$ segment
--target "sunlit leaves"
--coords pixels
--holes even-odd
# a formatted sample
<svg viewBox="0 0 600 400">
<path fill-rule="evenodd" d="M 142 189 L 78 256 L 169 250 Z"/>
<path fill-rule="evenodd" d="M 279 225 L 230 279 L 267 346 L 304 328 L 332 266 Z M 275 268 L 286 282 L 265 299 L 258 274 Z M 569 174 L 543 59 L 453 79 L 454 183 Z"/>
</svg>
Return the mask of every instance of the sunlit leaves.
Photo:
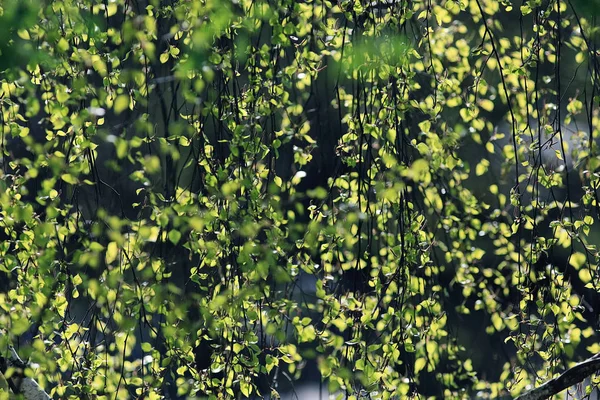
<svg viewBox="0 0 600 400">
<path fill-rule="evenodd" d="M 36 336 L 35 353 L 48 354 L 45 382 L 61 398 L 85 391 L 96 396 L 146 396 L 265 396 L 279 381 L 300 379 L 304 367 L 316 363 L 329 389 L 357 397 L 430 396 L 453 398 L 476 392 L 500 396 L 500 389 L 520 390 L 534 381 L 519 370 L 535 360 L 537 369 L 549 368 L 564 355 L 574 358 L 580 344 L 595 336 L 585 320 L 580 289 L 596 290 L 598 255 L 594 242 L 599 165 L 596 146 L 598 114 L 588 71 L 593 71 L 586 15 L 576 21 L 564 2 L 547 6 L 532 0 L 517 6 L 490 1 L 404 2 L 240 2 L 192 1 L 134 7 L 124 0 L 103 3 L 53 2 L 35 10 L 9 1 L 2 16 L 7 40 L 1 47 L 1 65 L 11 56 L 10 74 L 2 75 L 0 99 L 2 123 L 0 228 L 6 238 L 0 245 L 0 269 L 11 281 L 0 305 L 7 314 L 0 319 L 10 338 Z M 493 371 L 479 354 L 511 354 L 502 370 Z M 469 341 L 488 333 L 495 345 L 481 351 L 487 340 Z M 561 8 L 562 28 L 555 29 L 556 10 Z M 506 23 L 521 15 L 520 30 Z M 196 357 L 207 364 L 196 369 Z M 582 64 L 576 72 L 569 60 Z"/>
</svg>

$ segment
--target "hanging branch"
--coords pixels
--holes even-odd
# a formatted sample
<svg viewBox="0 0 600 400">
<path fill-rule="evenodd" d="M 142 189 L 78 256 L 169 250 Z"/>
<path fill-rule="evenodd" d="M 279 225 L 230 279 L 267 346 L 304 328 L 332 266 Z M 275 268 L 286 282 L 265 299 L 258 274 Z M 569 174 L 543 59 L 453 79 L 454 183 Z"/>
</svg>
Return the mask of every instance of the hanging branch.
<svg viewBox="0 0 600 400">
<path fill-rule="evenodd" d="M 600 370 L 600 353 L 598 353 L 584 361 L 575 365 L 567 370 L 559 376 L 548 381 L 536 388 L 516 398 L 516 400 L 540 400 L 550 398 L 554 395 L 582 381 L 591 375 Z"/>
</svg>

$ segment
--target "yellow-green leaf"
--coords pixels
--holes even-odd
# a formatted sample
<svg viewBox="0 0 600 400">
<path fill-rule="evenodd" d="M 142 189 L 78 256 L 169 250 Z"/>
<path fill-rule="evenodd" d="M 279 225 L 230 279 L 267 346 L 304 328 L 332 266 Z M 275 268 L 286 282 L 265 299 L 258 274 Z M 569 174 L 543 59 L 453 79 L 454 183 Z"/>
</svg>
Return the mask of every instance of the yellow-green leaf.
<svg viewBox="0 0 600 400">
<path fill-rule="evenodd" d="M 116 242 L 110 242 L 107 247 L 105 256 L 105 260 L 107 264 L 111 264 L 116 258 L 118 254 L 118 246 Z"/>
<path fill-rule="evenodd" d="M 129 102 L 130 100 L 128 95 L 123 94 L 118 96 L 117 97 L 114 102 L 113 107 L 115 114 L 119 114 L 129 107 Z"/>
</svg>

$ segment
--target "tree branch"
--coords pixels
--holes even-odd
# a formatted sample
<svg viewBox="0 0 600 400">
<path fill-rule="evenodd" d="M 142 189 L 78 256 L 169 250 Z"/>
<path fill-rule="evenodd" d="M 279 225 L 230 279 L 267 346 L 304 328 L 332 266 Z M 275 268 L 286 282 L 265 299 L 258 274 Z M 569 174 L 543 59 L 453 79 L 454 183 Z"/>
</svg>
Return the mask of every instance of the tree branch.
<svg viewBox="0 0 600 400">
<path fill-rule="evenodd" d="M 39 385 L 34 379 L 24 376 L 24 369 L 26 368 L 27 364 L 21 360 L 16 351 L 12 346 L 9 346 L 9 354 L 8 359 L 4 360 L 6 365 L 2 367 L 10 367 L 17 369 L 18 372 L 13 374 L 8 379 L 3 375 L 7 372 L 3 368 L 0 371 L 0 382 L 6 382 L 15 394 L 19 393 L 22 394 L 25 400 L 50 400 L 51 398 Z"/>
<path fill-rule="evenodd" d="M 591 375 L 600 370 L 600 353 L 598 353 L 584 361 L 570 368 L 557 377 L 550 380 L 538 387 L 517 397 L 516 400 L 541 400 L 549 398 L 558 393 L 582 381 Z"/>
</svg>

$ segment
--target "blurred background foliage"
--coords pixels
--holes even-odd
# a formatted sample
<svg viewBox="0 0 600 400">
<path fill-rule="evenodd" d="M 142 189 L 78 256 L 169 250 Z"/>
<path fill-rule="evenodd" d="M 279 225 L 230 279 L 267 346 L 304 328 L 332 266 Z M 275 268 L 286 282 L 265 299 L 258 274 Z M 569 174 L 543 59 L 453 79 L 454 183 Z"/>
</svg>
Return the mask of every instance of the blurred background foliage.
<svg viewBox="0 0 600 400">
<path fill-rule="evenodd" d="M 38 382 L 55 398 L 277 398 L 308 382 L 339 398 L 493 398 L 518 395 L 598 350 L 599 276 L 598 262 L 599 172 L 597 2 L 545 0 L 429 0 L 337 1 L 95 0 L 21 1 L 0 1 L 0 352 L 12 345 L 28 360 Z"/>
</svg>

